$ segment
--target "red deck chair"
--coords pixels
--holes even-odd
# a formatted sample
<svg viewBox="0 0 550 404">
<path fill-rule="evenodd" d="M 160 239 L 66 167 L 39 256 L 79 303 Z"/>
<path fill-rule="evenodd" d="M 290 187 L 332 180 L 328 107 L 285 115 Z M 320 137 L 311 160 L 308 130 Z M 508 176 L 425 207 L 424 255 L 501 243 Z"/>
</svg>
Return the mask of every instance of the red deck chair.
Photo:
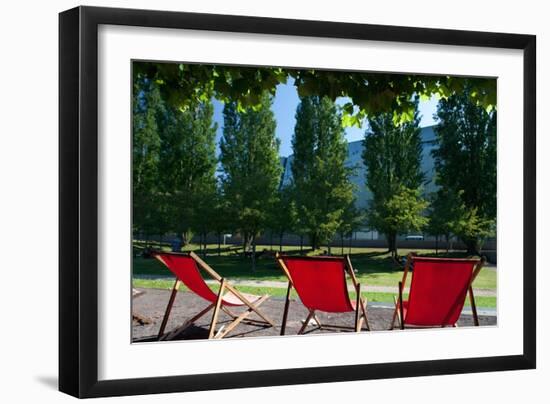
<svg viewBox="0 0 550 404">
<path fill-rule="evenodd" d="M 397 317 L 401 329 L 408 327 L 443 327 L 450 326 L 455 327 L 463 308 L 467 293 L 469 293 L 472 312 L 475 326 L 479 325 L 472 284 L 484 265 L 485 259 L 462 259 L 418 257 L 413 253 L 408 255 L 403 275 L 402 281 L 398 283 L 398 299 L 394 298 L 395 306 L 391 327 L 393 329 Z M 408 273 L 412 268 L 412 275 L 408 300 L 403 300 L 403 293 Z"/>
<path fill-rule="evenodd" d="M 290 301 L 290 293 L 293 286 L 304 306 L 308 309 L 309 313 L 298 334 L 304 333 L 312 317 L 320 329 L 351 329 L 357 332 L 361 331 L 363 320 L 365 321 L 366 329 L 369 330 L 367 317 L 366 302 L 360 295 L 360 285 L 357 281 L 349 257 L 323 257 L 287 256 L 277 255 L 277 261 L 289 280 L 281 329 L 281 335 L 284 335 L 285 331 Z M 338 325 L 321 324 L 314 311 L 320 311 L 334 313 L 355 312 L 355 327 L 349 327 Z M 346 271 L 349 276 L 355 289 L 357 296 L 355 301 L 350 300 L 346 279 Z"/>
<path fill-rule="evenodd" d="M 194 253 L 174 253 L 156 252 L 152 254 L 169 269 L 175 275 L 176 280 L 172 290 L 158 336 L 158 340 L 169 340 L 174 338 L 213 308 L 214 309 L 210 325 L 208 338 L 220 339 L 225 336 L 253 312 L 266 322 L 247 319 L 247 321 L 276 327 L 273 322 L 257 308 L 269 297 L 268 295 L 260 296 L 242 293 L 237 290 Z M 188 320 L 178 328 L 165 335 L 164 331 L 179 287 L 182 282 L 186 285 L 190 290 L 210 303 L 207 307 Z M 222 326 L 216 333 L 215 329 L 220 308 L 234 320 L 226 326 Z M 199 267 L 220 284 L 218 293 L 214 292 L 205 281 L 200 271 Z M 228 307 L 244 307 L 248 309 L 237 316 Z"/>
</svg>

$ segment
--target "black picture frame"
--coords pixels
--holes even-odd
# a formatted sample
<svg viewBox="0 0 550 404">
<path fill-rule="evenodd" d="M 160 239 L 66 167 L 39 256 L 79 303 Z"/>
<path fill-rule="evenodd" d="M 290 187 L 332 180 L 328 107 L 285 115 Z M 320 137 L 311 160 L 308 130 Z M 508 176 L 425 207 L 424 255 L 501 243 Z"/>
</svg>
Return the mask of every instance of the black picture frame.
<svg viewBox="0 0 550 404">
<path fill-rule="evenodd" d="M 59 14 L 59 285 L 59 390 L 80 398 L 298 384 L 510 370 L 535 368 L 536 364 L 536 152 L 536 36 L 527 35 L 312 21 L 159 11 L 86 7 L 78 7 Z M 191 375 L 98 381 L 98 82 L 98 28 L 99 24 L 286 35 L 447 45 L 518 49 L 523 51 L 524 69 L 523 84 L 523 182 L 524 219 L 523 240 L 523 351 L 521 355 L 324 367 Z"/>
</svg>

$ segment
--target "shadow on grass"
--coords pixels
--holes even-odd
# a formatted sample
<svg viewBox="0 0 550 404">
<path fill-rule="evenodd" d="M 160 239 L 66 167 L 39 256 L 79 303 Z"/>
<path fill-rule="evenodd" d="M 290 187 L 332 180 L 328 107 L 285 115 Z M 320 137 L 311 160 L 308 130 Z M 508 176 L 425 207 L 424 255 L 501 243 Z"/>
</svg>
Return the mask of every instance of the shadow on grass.
<svg viewBox="0 0 550 404">
<path fill-rule="evenodd" d="M 250 257 L 245 257 L 241 254 L 209 255 L 207 253 L 205 260 L 209 265 L 223 277 L 234 278 L 241 278 L 262 280 L 277 279 L 284 280 L 284 275 L 275 260 L 274 253 L 270 256 L 260 256 L 256 261 L 256 268 L 254 272 L 252 269 L 252 261 Z M 358 253 L 350 255 L 351 260 L 354 267 L 359 274 L 364 274 L 385 272 L 389 273 L 401 270 L 387 254 L 378 252 L 370 252 L 366 253 Z M 133 275 L 137 276 L 141 275 L 165 277 L 171 276 L 171 273 L 165 266 L 155 259 L 137 257 L 133 259 Z M 300 250 L 288 250 L 283 253 L 291 255 L 300 255 Z M 322 250 L 312 254 L 310 249 L 308 255 L 322 255 Z"/>
<path fill-rule="evenodd" d="M 252 270 L 252 258 L 243 254 L 241 245 L 224 245 L 218 250 L 217 245 L 210 245 L 201 251 L 195 244 L 183 249 L 186 251 L 194 251 L 199 255 L 222 276 L 235 279 L 242 278 L 253 280 L 285 280 L 284 275 L 274 259 L 275 255 L 280 249 L 277 245 L 272 249 L 268 246 L 258 246 L 257 250 L 256 269 Z M 403 271 L 399 261 L 394 260 L 386 249 L 356 248 L 349 249 L 345 248 L 344 252 L 349 253 L 352 264 L 358 275 L 383 274 L 393 274 Z M 134 257 L 133 262 L 133 276 L 140 275 L 166 277 L 172 276 L 170 271 L 157 260 L 150 258 Z M 312 256 L 325 255 L 329 252 L 324 248 L 313 251 L 309 248 L 303 248 L 292 246 L 285 246 L 282 251 L 286 255 L 307 255 Z M 437 254 L 432 250 L 420 250 L 420 255 L 424 256 L 447 257 L 465 257 L 465 252 L 441 252 Z M 342 251 L 339 247 L 332 246 L 332 255 L 340 255 Z M 402 256 L 406 255 L 410 250 L 399 250 Z M 168 251 L 167 246 L 163 248 Z"/>
</svg>

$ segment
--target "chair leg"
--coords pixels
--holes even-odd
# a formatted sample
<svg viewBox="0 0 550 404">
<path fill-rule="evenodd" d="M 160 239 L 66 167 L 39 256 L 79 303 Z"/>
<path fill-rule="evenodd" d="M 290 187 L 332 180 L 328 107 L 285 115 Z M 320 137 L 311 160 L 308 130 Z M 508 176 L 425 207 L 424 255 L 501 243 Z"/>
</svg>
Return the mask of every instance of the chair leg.
<svg viewBox="0 0 550 404">
<path fill-rule="evenodd" d="M 290 294 L 292 286 L 291 282 L 289 280 L 286 296 L 282 322 L 281 327 L 280 336 L 285 335 L 286 326 L 287 320 L 290 301 Z"/>
<path fill-rule="evenodd" d="M 317 324 L 319 328 L 320 329 L 324 328 L 323 327 L 319 319 L 315 313 L 313 316 L 314 321 L 317 323 Z"/>
<path fill-rule="evenodd" d="M 217 323 L 217 319 L 222 301 L 222 297 L 224 292 L 225 286 L 225 279 L 223 279 L 222 278 L 220 287 L 216 301 L 210 326 L 208 339 L 212 339 L 214 335 L 216 323 Z"/>
<path fill-rule="evenodd" d="M 254 306 L 250 301 L 237 290 L 232 286 L 230 284 L 226 284 L 225 287 L 233 294 L 237 297 L 247 306 L 251 309 L 261 318 L 268 323 L 273 327 L 276 327 L 275 323 Z"/>
<path fill-rule="evenodd" d="M 367 330 L 370 331 L 370 326 L 368 320 L 367 312 L 368 302 L 367 298 L 366 297 L 363 301 L 363 298 L 361 298 L 361 309 L 363 313 L 363 316 Z"/>
<path fill-rule="evenodd" d="M 214 335 L 213 339 L 222 339 L 248 316 L 254 311 L 250 308 L 238 316 L 226 327 L 222 331 L 221 329 Z M 259 306 L 268 298 L 268 295 L 265 295 L 255 302 L 257 308 Z"/>
<path fill-rule="evenodd" d="M 356 332 L 360 332 L 362 328 L 363 324 L 364 318 L 361 314 L 359 317 L 358 324 L 356 324 L 355 330 Z"/>
<path fill-rule="evenodd" d="M 314 310 L 310 310 L 308 315 L 305 320 L 301 328 L 298 333 L 298 335 L 302 334 L 308 326 L 309 322 L 314 315 Z"/>
<path fill-rule="evenodd" d="M 245 318 L 244 322 L 253 325 L 270 325 L 270 324 L 262 320 L 251 319 Z M 223 312 L 224 312 L 230 317 L 232 321 L 236 319 L 239 315 L 234 313 L 222 304 L 220 308 Z"/>
<path fill-rule="evenodd" d="M 169 316 L 171 312 L 178 289 L 181 282 L 180 280 L 176 278 L 176 280 L 173 286 L 171 294 L 168 303 L 166 307 L 165 314 L 162 321 L 157 338 L 160 341 L 162 337 L 168 321 Z"/>
<path fill-rule="evenodd" d="M 361 325 L 360 322 L 360 318 L 361 318 L 359 314 L 360 312 L 361 299 L 360 288 L 360 284 L 357 284 L 356 291 L 357 296 L 356 297 L 355 318 L 355 331 L 359 333 Z"/>
<path fill-rule="evenodd" d="M 397 318 L 398 314 L 398 307 L 396 297 L 395 299 L 395 295 L 393 298 L 394 300 L 394 304 L 395 308 L 393 314 L 391 324 L 389 330 L 393 330 L 395 327 L 395 322 Z"/>
<path fill-rule="evenodd" d="M 403 286 L 402 282 L 399 282 L 399 302 L 398 300 L 399 306 L 399 316 L 400 326 L 401 330 L 404 330 L 404 317 L 403 298 Z"/>
<path fill-rule="evenodd" d="M 402 320 L 400 312 L 398 308 L 397 309 L 397 320 L 399 328 L 400 329 L 404 329 L 402 322 Z"/>
<path fill-rule="evenodd" d="M 395 326 L 395 321 L 397 318 L 400 329 L 404 329 L 404 326 L 402 318 L 402 306 L 401 301 L 395 298 L 395 296 L 394 295 L 394 300 L 395 308 L 390 329 L 391 330 L 393 330 Z"/>
<path fill-rule="evenodd" d="M 474 323 L 475 326 L 479 326 L 479 320 L 477 312 L 473 290 L 472 286 L 470 285 L 468 290 L 469 294 L 471 307 Z"/>
</svg>

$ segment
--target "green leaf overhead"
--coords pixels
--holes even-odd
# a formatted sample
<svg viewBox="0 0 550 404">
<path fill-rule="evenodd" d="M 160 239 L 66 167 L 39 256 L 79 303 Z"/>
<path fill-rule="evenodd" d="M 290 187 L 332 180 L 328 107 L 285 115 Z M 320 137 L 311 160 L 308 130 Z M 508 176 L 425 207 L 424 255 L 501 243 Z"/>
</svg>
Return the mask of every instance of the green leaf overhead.
<svg viewBox="0 0 550 404">
<path fill-rule="evenodd" d="M 278 67 L 256 67 L 191 64 L 136 62 L 134 66 L 134 76 L 145 77 L 155 81 L 170 103 L 181 108 L 198 101 L 203 102 L 214 97 L 223 102 L 235 102 L 239 113 L 250 107 L 260 108 L 261 104 L 258 95 L 266 91 L 274 96 L 278 84 L 285 84 L 292 77 L 300 97 L 314 96 L 327 97 L 334 101 L 339 97 L 349 97 L 351 106 L 346 105 L 343 111 L 343 124 L 348 126 L 356 125 L 367 116 L 375 116 L 385 112 L 392 112 L 395 125 L 414 120 L 414 96 L 428 97 L 435 95 L 444 99 L 468 85 L 471 90 L 469 96 L 472 102 L 488 111 L 496 108 L 496 83 L 495 79 L 408 74 L 399 74 L 368 72 L 348 72 L 314 69 L 294 69 Z"/>
</svg>

